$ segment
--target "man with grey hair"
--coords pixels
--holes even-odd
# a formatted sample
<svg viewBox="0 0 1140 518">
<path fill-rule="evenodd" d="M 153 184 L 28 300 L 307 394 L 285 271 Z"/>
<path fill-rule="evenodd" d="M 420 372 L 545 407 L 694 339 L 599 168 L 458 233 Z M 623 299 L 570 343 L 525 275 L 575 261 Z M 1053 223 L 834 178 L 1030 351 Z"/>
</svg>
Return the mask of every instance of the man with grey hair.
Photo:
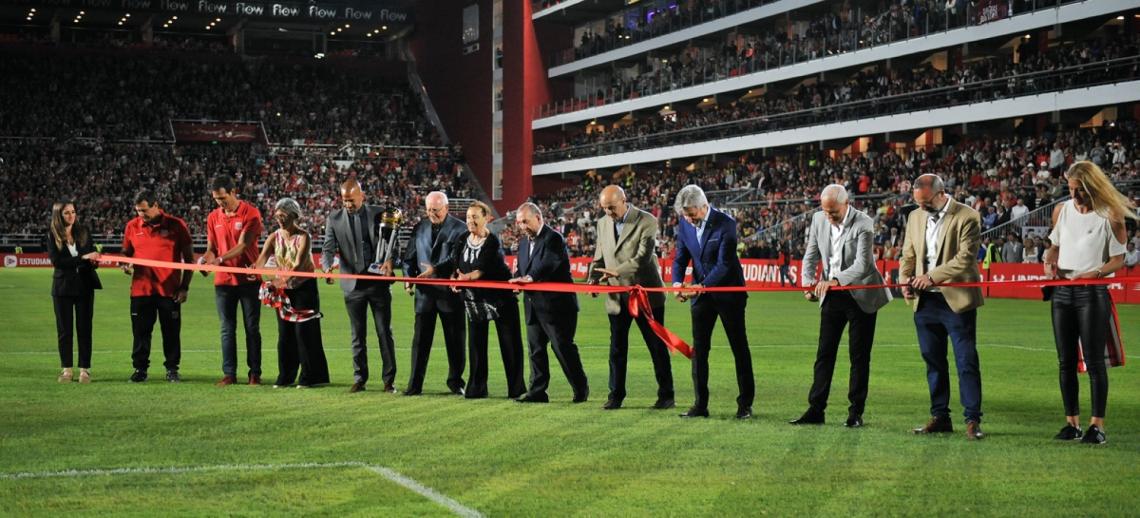
<svg viewBox="0 0 1140 518">
<path fill-rule="evenodd" d="M 963 405 L 967 440 L 981 440 L 982 392 L 979 359 L 976 346 L 976 308 L 984 303 L 981 288 L 939 287 L 940 284 L 956 282 L 979 282 L 980 275 L 976 258 L 981 241 L 980 234 L 981 222 L 978 212 L 948 196 L 942 181 L 937 175 L 923 174 L 913 183 L 913 196 L 920 209 L 912 211 L 908 217 L 899 270 L 900 282 L 909 285 L 903 288 L 904 299 L 913 304 L 915 324 L 922 358 L 926 364 L 931 403 L 931 418 L 925 425 L 914 430 L 916 434 L 948 433 L 953 431 L 949 405 L 950 391 L 947 355 L 947 336 L 952 342 L 957 369 L 960 398 Z"/>
<path fill-rule="evenodd" d="M 693 406 L 680 416 L 684 418 L 708 417 L 708 374 L 712 332 L 718 316 L 721 320 L 734 357 L 739 394 L 737 400 L 737 419 L 751 419 L 755 385 L 745 324 L 746 292 L 702 292 L 699 288 L 708 287 L 745 286 L 743 271 L 737 253 L 737 228 L 735 220 L 723 212 L 710 207 L 702 189 L 695 185 L 687 185 L 678 192 L 675 203 L 675 209 L 681 217 L 676 227 L 676 246 L 672 269 L 673 287 L 690 287 L 699 289 L 679 291 L 676 296 L 679 301 L 691 300 L 691 311 L 694 355 L 692 365 L 695 399 Z M 686 270 L 692 264 L 692 284 L 685 283 Z"/>
<path fill-rule="evenodd" d="M 587 401 L 589 393 L 588 381 L 574 339 L 579 308 L 576 295 L 572 293 L 534 291 L 526 290 L 523 296 L 531 372 L 530 389 L 516 401 L 523 403 L 545 403 L 549 401 L 547 391 L 550 379 L 549 363 L 546 347 L 550 344 L 572 388 L 574 404 Z M 516 212 L 516 225 L 522 237 L 519 243 L 516 275 L 509 282 L 519 284 L 538 282 L 573 283 L 568 253 L 563 236 L 545 224 L 538 205 L 528 202 L 521 205 Z"/>
<path fill-rule="evenodd" d="M 340 279 L 345 306 L 349 316 L 354 374 L 354 382 L 350 389 L 352 393 L 363 391 L 369 379 L 367 351 L 367 313 L 371 310 L 382 360 L 384 392 L 395 392 L 396 363 L 391 325 L 391 281 Z M 339 258 L 340 272 L 367 275 L 369 266 L 375 262 L 375 241 L 377 234 L 377 220 L 384 210 L 379 206 L 365 203 L 363 188 L 356 179 L 348 179 L 340 187 L 343 208 L 330 214 L 327 221 L 320 262 L 322 271 L 328 272 L 334 268 L 334 259 Z M 381 274 L 390 276 L 393 264 L 389 261 L 382 265 Z"/>
<path fill-rule="evenodd" d="M 883 278 L 875 267 L 872 249 L 874 226 L 871 217 L 849 205 L 848 193 L 842 185 L 833 184 L 826 187 L 820 194 L 821 210 L 813 215 L 809 231 L 801 278 L 807 300 L 820 302 L 821 314 L 817 353 L 813 371 L 813 382 L 808 396 L 809 408 L 801 417 L 789 422 L 794 425 L 823 424 L 840 340 L 845 327 L 849 325 L 850 369 L 848 398 L 850 403 L 845 427 L 856 428 L 863 426 L 863 414 L 868 391 L 869 367 L 878 310 L 891 300 L 886 289 L 830 290 L 837 286 L 882 284 Z M 822 274 L 817 282 L 817 265 L 822 262 Z"/>
<path fill-rule="evenodd" d="M 453 394 L 464 395 L 465 382 L 462 378 L 466 360 L 464 347 L 466 318 L 461 296 L 445 286 L 433 286 L 416 284 L 414 289 L 415 297 L 415 314 L 414 333 L 411 350 L 411 375 L 404 395 L 412 396 L 421 394 L 438 318 L 442 324 L 448 363 L 447 387 Z M 454 268 L 451 260 L 453 247 L 459 245 L 459 240 L 466 230 L 466 224 L 448 213 L 449 201 L 444 192 L 432 191 L 425 198 L 426 218 L 420 220 L 413 230 L 405 252 L 403 270 L 406 277 L 449 279 Z"/>
</svg>

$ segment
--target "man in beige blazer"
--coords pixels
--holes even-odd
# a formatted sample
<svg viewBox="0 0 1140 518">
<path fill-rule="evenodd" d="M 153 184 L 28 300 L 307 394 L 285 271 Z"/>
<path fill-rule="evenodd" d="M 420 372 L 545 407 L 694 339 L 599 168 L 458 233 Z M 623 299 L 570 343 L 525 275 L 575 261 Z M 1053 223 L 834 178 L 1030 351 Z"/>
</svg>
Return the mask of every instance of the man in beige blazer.
<svg viewBox="0 0 1140 518">
<path fill-rule="evenodd" d="M 595 255 L 590 267 L 589 284 L 605 283 L 616 286 L 640 285 L 647 287 L 663 287 L 656 249 L 657 221 L 654 216 L 629 204 L 620 186 L 612 185 L 603 189 L 599 196 L 599 205 L 604 214 L 597 222 Z M 611 410 L 621 408 L 626 394 L 625 384 L 627 369 L 628 335 L 633 319 L 628 310 L 628 294 L 607 294 L 605 305 L 610 320 L 610 360 L 609 395 L 602 409 Z M 650 353 L 658 386 L 658 397 L 653 409 L 667 409 L 675 406 L 673 382 L 669 355 L 665 345 L 649 326 L 644 314 L 636 319 Z M 654 319 L 663 323 L 665 298 L 663 292 L 648 293 Z"/>
<path fill-rule="evenodd" d="M 980 281 L 980 276 L 976 258 L 980 243 L 980 217 L 975 210 L 954 200 L 946 194 L 943 182 L 937 175 L 925 174 L 916 179 L 913 186 L 913 196 L 919 207 L 909 214 L 900 263 L 900 279 L 904 283 L 903 296 L 912 305 L 921 354 L 926 364 L 931 401 L 931 417 L 927 424 L 914 430 L 918 434 L 953 432 L 949 406 L 950 392 L 947 353 L 947 336 L 952 342 L 957 369 L 960 397 L 964 410 L 967 439 L 981 440 L 982 392 L 979 359 L 976 346 L 976 308 L 984 304 L 980 288 L 939 287 L 944 283 Z"/>
</svg>

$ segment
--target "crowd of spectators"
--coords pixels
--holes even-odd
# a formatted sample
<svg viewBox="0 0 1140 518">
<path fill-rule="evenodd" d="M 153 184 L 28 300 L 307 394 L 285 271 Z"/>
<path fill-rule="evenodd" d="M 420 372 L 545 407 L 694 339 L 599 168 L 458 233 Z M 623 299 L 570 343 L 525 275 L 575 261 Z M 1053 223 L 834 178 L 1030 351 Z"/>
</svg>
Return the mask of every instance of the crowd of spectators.
<svg viewBox="0 0 1140 518">
<path fill-rule="evenodd" d="M 439 137 L 423 114 L 422 103 L 403 80 L 389 80 L 381 69 L 308 59 L 302 61 L 173 52 L 137 52 L 39 48 L 35 50 L 0 48 L 0 120 L 0 136 L 158 140 L 170 140 L 170 119 L 195 119 L 261 121 L 269 141 L 277 143 L 365 143 L 389 145 L 440 145 Z"/>
<path fill-rule="evenodd" d="M 998 99 L 1032 92 L 1092 83 L 1109 79 L 1135 78 L 1140 74 L 1140 48 L 1135 34 L 1060 44 L 1045 51 L 1036 51 L 1034 45 L 1022 45 L 1016 57 L 988 57 L 970 61 L 958 67 L 939 70 L 926 63 L 915 69 L 878 67 L 863 69 L 843 81 L 807 81 L 786 94 L 771 92 L 693 110 L 668 114 L 653 113 L 631 122 L 620 121 L 607 128 L 595 125 L 552 146 L 535 146 L 535 162 L 540 163 L 739 135 L 831 120 L 842 120 L 884 113 L 896 113 L 914 109 Z M 1091 64 L 1133 57 L 1130 63 L 1107 70 Z M 1069 73 L 1037 78 L 1032 73 L 1065 70 Z M 936 97 L 906 96 L 925 91 L 942 92 Z M 893 97 L 890 102 L 882 102 L 882 98 Z"/>
<path fill-rule="evenodd" d="M 857 2 L 830 2 L 829 11 L 822 15 L 811 15 L 806 19 L 789 18 L 786 27 L 770 27 L 751 39 L 755 52 L 768 54 L 769 59 L 776 56 L 797 56 L 801 59 L 819 57 L 828 52 L 841 53 L 968 25 L 978 25 L 1034 10 L 1054 7 L 1066 0 L 891 0 L 884 3 L 866 2 L 866 9 Z M 773 0 L 688 0 L 668 3 L 651 2 L 581 25 L 573 48 L 561 53 L 556 61 L 560 63 L 585 58 L 770 3 Z M 785 64 L 793 61 L 779 61 Z"/>
<path fill-rule="evenodd" d="M 296 199 L 304 210 L 304 226 L 322 234 L 327 214 L 340 207 L 339 185 L 348 178 L 358 178 L 371 203 L 402 209 L 413 224 L 422 213 L 422 197 L 432 190 L 442 190 L 459 199 L 474 195 L 452 151 L 445 149 L 388 149 L 345 156 L 343 152 L 267 148 L 261 145 L 235 144 L 170 146 L 143 144 L 62 143 L 54 141 L 0 140 L 0 187 L 7 210 L 0 212 L 0 234 L 40 233 L 45 230 L 52 203 L 60 199 L 75 200 L 84 223 L 97 235 L 111 236 L 120 234 L 126 222 L 134 215 L 133 195 L 144 187 L 157 192 L 165 211 L 185 219 L 194 235 L 204 235 L 205 216 L 216 206 L 209 194 L 209 182 L 217 173 L 235 175 L 241 197 L 261 209 L 267 228 L 275 228 L 271 209 L 276 200 L 287 195 Z"/>
<path fill-rule="evenodd" d="M 1100 165 L 1118 186 L 1135 197 L 1140 195 L 1140 126 L 1131 120 L 1105 123 L 1101 126 L 1053 131 L 1034 136 L 952 137 L 954 142 L 928 148 L 873 150 L 854 155 L 823 154 L 793 159 L 744 155 L 728 162 L 698 166 L 688 170 L 646 170 L 626 169 L 607 177 L 591 172 L 581 178 L 581 183 L 535 199 L 548 211 L 548 217 L 565 232 L 573 254 L 592 255 L 595 221 L 600 215 L 591 194 L 613 182 L 625 187 L 631 203 L 656 215 L 662 224 L 658 250 L 663 258 L 672 255 L 672 233 L 678 219 L 672 208 L 673 198 L 682 185 L 693 183 L 703 186 L 714 205 L 729 211 L 737 219 L 741 237 L 740 252 L 743 257 L 776 259 L 801 257 L 809 214 L 818 207 L 818 193 L 829 183 L 843 183 L 853 196 L 853 205 L 871 214 L 876 223 L 875 252 L 879 259 L 897 259 L 905 234 L 905 217 L 911 206 L 909 182 L 925 172 L 941 175 L 952 197 L 977 209 L 983 217 L 983 231 L 995 230 L 991 240 L 998 248 L 992 259 L 1002 262 L 1002 249 L 1011 232 L 1037 258 L 1043 236 L 1023 231 L 1019 217 L 1069 195 L 1062 173 L 1075 161 L 1089 160 Z"/>
<path fill-rule="evenodd" d="M 942 29 L 951 11 L 939 2 L 933 15 L 922 3 L 895 0 L 873 15 L 861 15 L 857 9 L 846 6 L 809 21 L 791 23 L 788 28 L 774 27 L 756 32 L 740 30 L 726 34 L 720 46 L 691 45 L 667 57 L 645 55 L 645 62 L 626 71 L 616 70 L 607 77 L 580 80 L 590 86 L 590 93 L 570 101 L 556 101 L 543 108 L 542 116 L 584 109 L 593 106 L 616 102 L 748 74 L 759 71 L 888 43 Z"/>
</svg>

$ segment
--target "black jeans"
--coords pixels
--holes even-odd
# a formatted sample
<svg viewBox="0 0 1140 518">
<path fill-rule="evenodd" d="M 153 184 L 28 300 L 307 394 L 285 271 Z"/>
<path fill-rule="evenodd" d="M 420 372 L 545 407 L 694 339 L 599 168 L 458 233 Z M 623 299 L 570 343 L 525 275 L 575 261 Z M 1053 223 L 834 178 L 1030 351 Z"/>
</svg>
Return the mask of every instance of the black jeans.
<svg viewBox="0 0 1140 518">
<path fill-rule="evenodd" d="M 281 386 L 291 385 L 296 378 L 298 384 L 308 386 L 329 383 L 329 372 L 321 335 L 320 317 L 303 322 L 292 322 L 281 319 L 278 315 L 278 353 L 279 373 L 275 384 Z M 296 288 L 284 290 L 293 308 L 300 310 L 305 309 L 320 311 L 319 295 L 316 280 L 308 280 Z M 298 368 L 301 373 L 297 379 Z"/>
<path fill-rule="evenodd" d="M 62 368 L 73 368 L 73 351 L 72 347 L 73 329 L 74 323 L 74 335 L 77 339 L 79 355 L 79 368 L 91 368 L 92 340 L 92 327 L 94 300 L 93 289 L 83 296 L 53 296 L 53 303 L 56 316 L 58 347 Z"/>
<path fill-rule="evenodd" d="M 523 395 L 526 391 L 523 367 L 523 354 L 519 313 L 517 300 L 512 297 L 496 305 L 500 316 L 494 320 L 504 369 L 507 381 L 507 396 L 512 399 Z M 465 395 L 470 398 L 488 396 L 488 339 L 490 322 L 485 320 L 468 320 L 469 376 Z"/>
<path fill-rule="evenodd" d="M 1099 418 L 1105 417 L 1109 386 L 1106 362 L 1106 347 L 1109 322 L 1109 296 L 1105 285 L 1093 286 L 1057 286 L 1052 297 L 1052 320 L 1059 363 L 1059 382 L 1066 416 L 1080 415 L 1078 368 L 1078 346 L 1082 350 L 1091 388 L 1092 416 Z"/>
<path fill-rule="evenodd" d="M 258 283 L 244 283 L 237 285 L 227 285 L 215 286 L 215 302 L 221 326 L 222 371 L 225 376 L 236 376 L 237 355 L 236 344 L 236 326 L 237 308 L 240 302 L 244 330 L 247 359 L 248 375 L 261 375 L 262 351 L 262 341 L 260 333 L 260 322 L 261 308 L 258 293 L 260 287 Z"/>
<path fill-rule="evenodd" d="M 545 314 L 536 315 L 536 322 L 527 324 L 527 336 L 531 375 L 528 395 L 537 396 L 546 395 L 551 377 L 547 344 L 552 349 L 569 383 L 576 398 L 586 397 L 589 391 L 588 382 L 581 360 L 578 347 L 574 341 L 578 317 L 577 311 L 573 311 L 557 316 Z"/>
<path fill-rule="evenodd" d="M 610 369 L 609 388 L 609 399 L 620 402 L 626 398 L 627 361 L 629 344 L 629 330 L 634 319 L 627 310 L 626 297 L 622 296 L 621 313 L 614 315 L 608 315 L 611 335 L 609 362 Z M 641 315 L 636 321 L 650 354 L 658 387 L 658 399 L 674 399 L 674 390 L 669 353 L 661 338 L 657 336 L 649 325 L 645 315 Z M 654 319 L 664 325 L 665 307 L 661 306 L 652 308 Z"/>
<path fill-rule="evenodd" d="M 415 313 L 413 340 L 411 348 L 411 375 L 407 386 L 408 390 L 417 391 L 421 390 L 426 375 L 427 365 L 434 339 L 437 316 L 441 320 L 448 362 L 448 372 L 446 384 L 449 389 L 456 391 L 465 387 L 465 383 L 462 377 L 466 362 L 464 346 L 465 332 L 465 314 L 462 309 L 450 312 L 437 311 L 434 303 L 427 311 Z"/>
<path fill-rule="evenodd" d="M 849 416 L 861 416 L 864 411 L 868 390 L 870 360 L 877 317 L 877 312 L 865 313 L 848 291 L 832 291 L 827 294 L 821 309 L 819 341 L 813 372 L 813 381 L 808 398 L 811 412 L 822 414 L 826 408 L 832 382 L 839 344 L 845 327 L 849 326 L 849 345 L 850 367 L 848 398 L 850 405 L 848 410 Z"/>
<path fill-rule="evenodd" d="M 353 360 L 354 382 L 365 383 L 369 380 L 369 372 L 367 348 L 367 317 L 370 308 L 378 341 L 382 365 L 382 380 L 387 385 L 394 384 L 397 369 L 394 348 L 394 340 L 391 325 L 391 283 L 386 283 L 358 281 L 356 289 L 344 296 L 345 305 L 349 316 L 351 331 L 351 344 Z"/>
<path fill-rule="evenodd" d="M 130 306 L 133 337 L 132 359 L 133 367 L 138 370 L 147 371 L 149 366 L 153 330 L 156 318 L 160 323 L 164 356 L 165 360 L 164 365 L 167 370 L 175 370 L 179 368 L 181 352 L 180 335 L 180 306 L 172 297 L 154 296 L 132 297 Z"/>
<path fill-rule="evenodd" d="M 755 389 L 755 382 L 745 323 L 745 302 L 741 301 L 716 300 L 712 294 L 700 295 L 691 306 L 694 357 L 692 363 L 692 373 L 695 396 L 693 408 L 708 409 L 709 393 L 708 389 L 709 361 L 712 333 L 717 319 L 720 318 L 734 358 L 738 389 L 737 403 L 739 408 L 751 407 L 754 401 Z"/>
</svg>

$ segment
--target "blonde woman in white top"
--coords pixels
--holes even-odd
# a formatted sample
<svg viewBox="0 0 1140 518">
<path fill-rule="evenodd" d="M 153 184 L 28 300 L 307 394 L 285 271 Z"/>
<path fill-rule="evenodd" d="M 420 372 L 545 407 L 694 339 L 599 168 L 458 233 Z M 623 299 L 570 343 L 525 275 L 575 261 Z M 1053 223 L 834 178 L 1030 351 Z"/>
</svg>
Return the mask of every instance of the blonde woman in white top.
<svg viewBox="0 0 1140 518">
<path fill-rule="evenodd" d="M 1100 444 L 1105 442 L 1104 421 L 1108 390 L 1108 381 L 1105 355 L 1110 302 L 1106 285 L 1057 286 L 1052 297 L 1052 318 L 1060 369 L 1060 385 L 1067 423 L 1055 437 L 1059 440 L 1080 440 L 1085 443 Z M 1124 220 L 1135 217 L 1135 208 L 1129 199 L 1117 191 L 1100 168 L 1091 162 L 1083 161 L 1072 165 L 1065 176 L 1072 199 L 1055 207 L 1053 218 L 1053 230 L 1049 237 L 1052 245 L 1044 254 L 1046 278 L 1097 279 L 1109 276 L 1124 265 L 1125 240 L 1127 236 Z M 1091 387 L 1092 415 L 1088 429 L 1083 433 L 1080 427 L 1078 365 L 1078 347 L 1082 347 Z"/>
</svg>

